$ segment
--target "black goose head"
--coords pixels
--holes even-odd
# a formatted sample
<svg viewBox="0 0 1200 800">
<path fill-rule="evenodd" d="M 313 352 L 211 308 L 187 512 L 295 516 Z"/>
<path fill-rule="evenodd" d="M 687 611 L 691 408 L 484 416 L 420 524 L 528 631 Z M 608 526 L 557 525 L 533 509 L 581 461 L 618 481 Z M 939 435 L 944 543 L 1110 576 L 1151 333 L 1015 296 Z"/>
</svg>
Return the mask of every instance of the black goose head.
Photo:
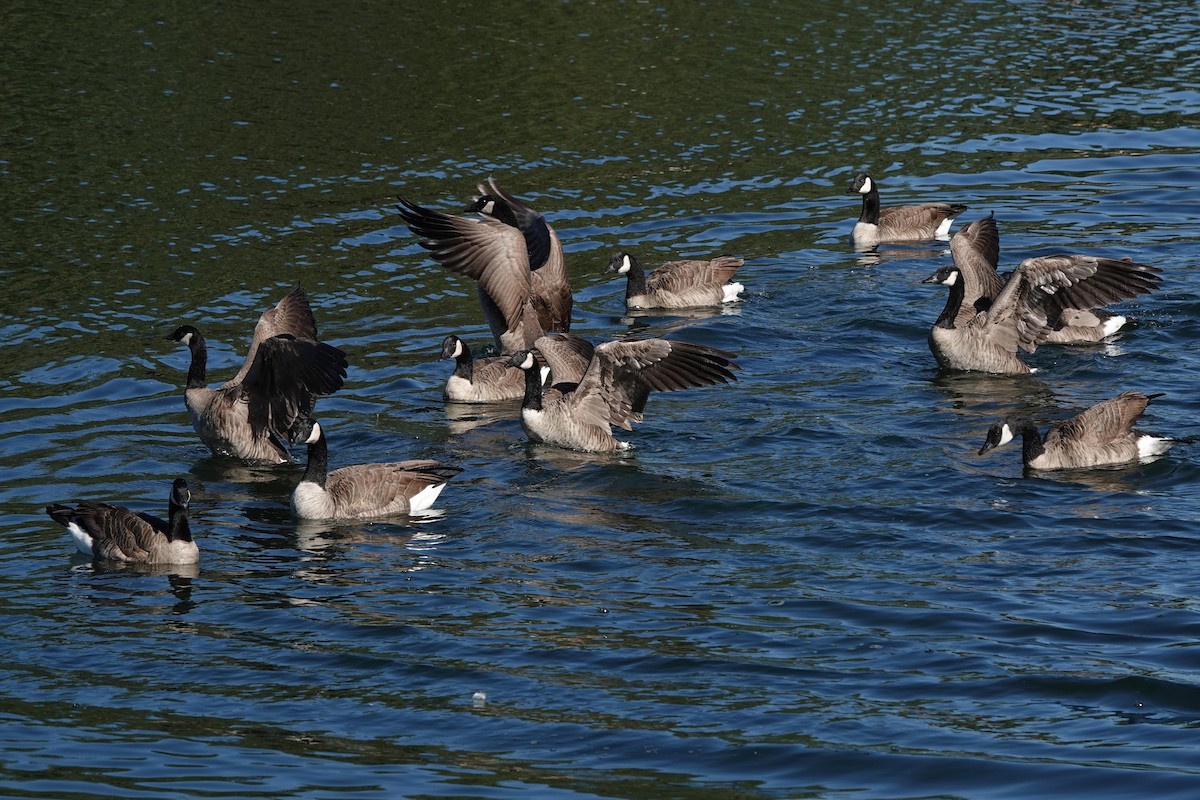
<svg viewBox="0 0 1200 800">
<path fill-rule="evenodd" d="M 514 354 L 508 362 L 508 366 L 515 367 L 527 372 L 537 368 L 538 363 L 536 358 L 531 350 L 522 350 Z"/>
<path fill-rule="evenodd" d="M 1014 438 L 1014 432 L 1017 428 L 1015 423 L 1007 419 L 1002 421 L 994 423 L 989 429 L 986 435 L 984 443 L 977 455 L 982 455 L 995 448 L 1006 444 Z"/>
<path fill-rule="evenodd" d="M 638 263 L 636 258 L 631 254 L 624 252 L 618 252 L 613 255 L 605 271 L 605 274 L 626 274 L 635 269 Z"/>
<path fill-rule="evenodd" d="M 491 193 L 485 193 L 479 197 L 464 210 L 468 213 L 478 213 L 495 219 L 513 227 L 519 227 L 517 219 L 512 209 L 504 199 Z"/>
<path fill-rule="evenodd" d="M 455 335 L 448 335 L 443 339 L 440 359 L 444 360 L 451 359 L 456 359 L 460 356 L 466 354 L 469 358 L 470 352 L 466 345 L 460 338 Z"/>
<path fill-rule="evenodd" d="M 878 187 L 874 180 L 866 173 L 858 173 L 849 185 L 846 191 L 847 194 L 853 194 L 866 195 L 878 189 Z"/>
<path fill-rule="evenodd" d="M 921 281 L 922 284 L 939 284 L 948 286 L 952 286 L 956 284 L 960 276 L 960 272 L 958 268 L 954 266 L 946 266 L 940 268 L 932 274 Z"/>
<path fill-rule="evenodd" d="M 194 342 L 198 342 L 202 340 L 199 330 L 193 326 L 189 325 L 181 325 L 171 333 L 163 337 L 166 340 L 170 340 L 183 343 L 191 347 Z"/>
<path fill-rule="evenodd" d="M 186 480 L 182 478 L 178 478 L 174 480 L 170 497 L 170 503 L 186 511 L 190 505 L 191 494 Z"/>
</svg>

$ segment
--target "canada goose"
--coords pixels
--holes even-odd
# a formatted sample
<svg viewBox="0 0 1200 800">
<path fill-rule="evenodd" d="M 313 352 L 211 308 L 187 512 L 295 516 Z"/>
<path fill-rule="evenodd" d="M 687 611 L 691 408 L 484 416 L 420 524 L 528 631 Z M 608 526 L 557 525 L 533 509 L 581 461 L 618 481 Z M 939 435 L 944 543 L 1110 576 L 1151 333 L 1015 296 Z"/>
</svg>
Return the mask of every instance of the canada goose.
<svg viewBox="0 0 1200 800">
<path fill-rule="evenodd" d="M 270 463 L 284 463 L 290 459 L 279 435 L 295 441 L 289 431 L 298 419 L 311 413 L 317 396 L 331 393 L 343 387 L 347 365 L 345 354 L 333 346 L 315 340 L 316 329 L 306 296 L 299 285 L 275 306 L 267 309 L 258 321 L 245 362 L 235 377 L 215 389 L 206 387 L 207 348 L 204 338 L 195 326 L 181 325 L 164 338 L 188 345 L 191 356 L 184 397 L 193 426 L 202 441 L 214 454 Z"/>
<path fill-rule="evenodd" d="M 1080 255 L 1057 255 L 1023 260 L 991 303 L 979 311 L 965 300 L 984 296 L 975 272 L 955 265 L 939 269 L 922 283 L 947 285 L 951 288 L 946 306 L 932 328 L 928 340 L 931 351 L 942 368 L 1004 374 L 1025 374 L 1032 371 L 1017 355 L 1018 347 L 1032 354 L 1044 341 L 1064 309 L 1097 307 L 1152 291 L 1161 280 L 1157 268 L 1123 259 L 1098 258 Z"/>
<path fill-rule="evenodd" d="M 632 422 L 640 422 L 649 391 L 667 391 L 729 382 L 736 379 L 731 370 L 738 368 L 730 354 L 705 346 L 661 339 L 635 341 L 613 341 L 596 346 L 593 357 L 577 385 L 573 387 L 563 386 L 559 396 L 543 395 L 534 352 L 522 351 L 512 356 L 510 363 L 526 371 L 526 386 L 521 415 L 522 426 L 531 440 L 587 452 L 607 452 L 627 449 L 630 445 L 613 437 L 611 429 L 614 424 L 630 431 Z"/>
<path fill-rule="evenodd" d="M 356 519 L 414 513 L 430 509 L 448 481 L 462 469 L 429 460 L 411 460 L 400 462 L 354 465 L 328 472 L 327 440 L 319 423 L 310 419 L 301 421 L 297 428 L 297 440 L 307 443 L 308 461 L 305 472 L 292 494 L 291 503 L 294 514 L 300 519 Z"/>
<path fill-rule="evenodd" d="M 955 217 L 967 210 L 967 205 L 935 202 L 915 205 L 897 206 L 881 209 L 877 183 L 867 173 L 859 173 L 846 190 L 848 194 L 858 194 L 862 196 L 862 208 L 859 219 L 853 229 L 853 238 L 857 246 L 869 246 L 883 241 L 924 240 L 946 237 Z"/>
<path fill-rule="evenodd" d="M 565 278 L 565 271 L 552 246 L 546 263 L 535 272 L 531 269 L 529 249 L 513 207 L 501 197 L 489 195 L 479 208 L 485 213 L 481 219 L 453 216 L 422 207 L 403 198 L 399 199 L 399 211 L 409 228 L 423 238 L 420 244 L 432 252 L 433 258 L 451 271 L 476 280 L 481 305 L 498 347 L 504 355 L 530 346 L 543 333 L 568 329 L 570 323 L 569 286 L 565 290 L 567 303 L 564 311 L 563 284 L 556 279 L 559 273 Z M 553 244 L 558 238 L 550 231 Z"/>
<path fill-rule="evenodd" d="M 613 255 L 605 272 L 622 274 L 628 277 L 625 300 L 627 309 L 682 308 L 719 305 L 736 301 L 744 288 L 742 284 L 729 282 L 744 263 L 743 259 L 724 254 L 711 260 L 680 260 L 663 263 L 647 276 L 639 260 L 630 253 L 621 252 Z"/>
<path fill-rule="evenodd" d="M 443 339 L 441 359 L 455 359 L 455 369 L 447 380 L 443 392 L 444 400 L 465 403 L 491 403 L 522 398 L 524 393 L 525 377 L 524 372 L 509 365 L 508 355 L 484 359 L 475 359 L 468 345 L 456 335 L 448 335 Z"/>
<path fill-rule="evenodd" d="M 964 296 L 958 311 L 957 324 L 964 324 L 974 313 L 987 310 L 1004 285 L 1009 275 L 999 275 L 997 271 L 1000 250 L 998 229 L 992 213 L 988 217 L 973 221 L 964 226 L 951 238 L 950 247 L 954 263 L 962 273 L 969 273 L 969 278 L 964 275 L 964 286 L 973 287 L 973 296 Z M 1126 317 L 1107 313 L 1098 309 L 1061 308 L 1056 316 L 1048 320 L 1051 327 L 1042 344 L 1076 344 L 1095 343 L 1116 332 L 1128 321 Z"/>
<path fill-rule="evenodd" d="M 465 210 L 488 216 L 519 229 L 525 239 L 535 305 L 542 330 L 546 332 L 569 332 L 573 301 L 562 244 L 553 228 L 546 221 L 544 216 L 500 187 L 493 178 L 489 178 L 487 184 L 478 184 L 479 197 Z"/>
<path fill-rule="evenodd" d="M 1189 440 L 1157 437 L 1133 432 L 1132 427 L 1155 395 L 1146 395 L 1139 392 L 1127 391 L 1115 397 L 1102 401 L 1070 419 L 1056 423 L 1042 436 L 1029 418 L 1010 418 L 992 425 L 980 450 L 980 456 L 993 448 L 1006 444 L 1019 433 L 1023 440 L 1022 455 L 1025 466 L 1035 470 L 1081 469 L 1130 463 L 1164 454 L 1176 442 Z"/>
<path fill-rule="evenodd" d="M 80 552 L 94 558 L 146 564 L 193 564 L 199 560 L 198 548 L 191 535 L 188 514 L 190 494 L 186 481 L 180 478 L 174 481 L 168 503 L 168 520 L 122 507 L 94 501 L 77 501 L 74 506 L 58 504 L 47 506 L 46 512 L 56 522 L 66 528 Z"/>
</svg>

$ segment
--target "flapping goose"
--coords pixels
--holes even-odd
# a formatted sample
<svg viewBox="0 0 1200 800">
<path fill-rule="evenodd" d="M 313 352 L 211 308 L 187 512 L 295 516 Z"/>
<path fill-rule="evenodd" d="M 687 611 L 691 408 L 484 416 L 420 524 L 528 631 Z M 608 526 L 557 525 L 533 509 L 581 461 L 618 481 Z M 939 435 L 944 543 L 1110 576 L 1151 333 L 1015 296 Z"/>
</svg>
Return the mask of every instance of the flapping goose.
<svg viewBox="0 0 1200 800">
<path fill-rule="evenodd" d="M 959 308 L 957 324 L 964 324 L 975 312 L 987 310 L 1003 287 L 1008 275 L 1001 276 L 997 272 L 1000 251 L 998 230 L 993 215 L 974 221 L 962 227 L 951 239 L 950 248 L 954 263 L 963 274 L 964 287 L 970 287 L 972 294 L 964 296 Z M 1077 308 L 1062 308 L 1054 319 L 1049 320 L 1051 329 L 1042 344 L 1082 344 L 1098 342 L 1118 331 L 1127 321 L 1127 317 L 1111 314 L 1099 309 Z"/>
<path fill-rule="evenodd" d="M 967 205 L 935 202 L 915 205 L 897 206 L 881 209 L 877 183 L 867 173 L 859 173 L 846 190 L 848 194 L 858 194 L 862 196 L 862 208 L 859 219 L 853 228 L 853 238 L 857 246 L 869 246 L 883 241 L 924 240 L 946 237 L 955 217 L 968 209 Z"/>
<path fill-rule="evenodd" d="M 535 305 L 542 330 L 546 332 L 568 332 L 570 328 L 573 299 L 565 262 L 564 250 L 557 234 L 541 214 L 500 187 L 493 179 L 489 178 L 487 184 L 478 184 L 479 197 L 465 210 L 488 216 L 519 229 L 525 239 Z"/>
<path fill-rule="evenodd" d="M 1025 466 L 1035 470 L 1082 469 L 1131 463 L 1161 455 L 1180 440 L 1150 436 L 1133 431 L 1133 426 L 1155 395 L 1148 396 L 1139 392 L 1127 391 L 1113 398 L 1102 401 L 1072 418 L 1055 424 L 1042 437 L 1033 422 L 1026 418 L 1010 418 L 991 426 L 979 454 L 1008 443 L 1018 434 L 1023 437 L 1022 455 Z"/>
<path fill-rule="evenodd" d="M 555 251 L 551 246 L 547 262 L 535 272 L 531 269 L 528 245 L 512 206 L 501 197 L 489 195 L 479 210 L 490 212 L 479 219 L 448 215 L 400 198 L 398 208 L 408 227 L 423 240 L 419 242 L 448 270 L 477 280 L 481 305 L 498 347 L 506 355 L 527 347 L 544 333 L 569 328 L 570 304 L 564 311 L 561 287 L 556 280 L 545 281 L 540 272 L 551 278 L 557 274 Z"/>
<path fill-rule="evenodd" d="M 1076 255 L 1059 255 L 1023 260 L 985 310 L 979 310 L 965 299 L 984 295 L 974 270 L 961 270 L 958 264 L 940 269 L 922 282 L 950 286 L 950 293 L 945 308 L 931 330 L 928 341 L 932 352 L 942 368 L 1004 374 L 1025 374 L 1032 371 L 1017 355 L 1018 348 L 1033 353 L 1045 340 L 1064 310 L 1097 307 L 1152 291 L 1161 280 L 1155 267 L 1122 260 Z"/>
<path fill-rule="evenodd" d="M 184 396 L 194 430 L 213 453 L 253 461 L 283 463 L 290 459 L 279 436 L 295 440 L 289 432 L 299 419 L 311 414 L 317 397 L 342 388 L 346 374 L 347 362 L 343 351 L 316 340 L 316 328 L 306 296 L 298 286 L 275 306 L 266 310 L 257 323 L 247 357 L 236 376 L 215 389 L 206 385 L 207 345 L 199 330 L 192 325 L 182 325 L 165 338 L 186 344 L 192 354 Z"/>
<path fill-rule="evenodd" d="M 97 560 L 106 559 L 135 563 L 158 564 L 193 564 L 199 560 L 199 552 L 191 534 L 188 516 L 190 493 L 185 479 L 176 479 L 173 484 L 168 505 L 168 520 L 102 502 L 79 501 L 74 505 L 53 504 L 47 507 L 46 512 L 53 520 L 67 529 L 79 551 Z"/>
<path fill-rule="evenodd" d="M 300 519 L 357 519 L 414 513 L 429 509 L 452 477 L 461 472 L 460 468 L 429 460 L 411 460 L 399 462 L 353 465 L 328 472 L 328 458 L 326 438 L 320 424 L 311 419 L 300 421 L 296 437 L 308 445 L 308 461 L 304 475 L 291 496 L 291 504 L 294 514 Z"/>
<path fill-rule="evenodd" d="M 443 340 L 441 358 L 455 360 L 455 369 L 447 380 L 443 392 L 444 400 L 465 403 L 492 403 L 518 399 L 524 396 L 525 376 L 523 372 L 509 364 L 510 356 L 504 356 L 482 359 L 475 359 L 469 346 L 456 335 L 449 335 Z"/>
<path fill-rule="evenodd" d="M 626 309 L 679 308 L 713 306 L 736 301 L 744 288 L 743 284 L 730 282 L 739 268 L 745 263 L 743 259 L 724 254 L 711 260 L 682 260 L 666 262 L 647 275 L 638 259 L 630 253 L 621 252 L 613 255 L 605 272 L 621 274 L 627 276 Z"/>
<path fill-rule="evenodd" d="M 522 351 L 512 356 L 510 363 L 526 371 L 526 386 L 521 415 L 522 426 L 531 440 L 587 452 L 607 452 L 627 449 L 629 444 L 612 437 L 613 424 L 630 431 L 632 422 L 640 422 L 649 391 L 667 391 L 729 382 L 736 379 L 731 370 L 738 368 L 730 354 L 705 346 L 661 339 L 609 342 L 596 346 L 591 360 L 576 386 L 558 385 L 561 394 L 542 393 L 537 359 L 532 351 Z"/>
</svg>

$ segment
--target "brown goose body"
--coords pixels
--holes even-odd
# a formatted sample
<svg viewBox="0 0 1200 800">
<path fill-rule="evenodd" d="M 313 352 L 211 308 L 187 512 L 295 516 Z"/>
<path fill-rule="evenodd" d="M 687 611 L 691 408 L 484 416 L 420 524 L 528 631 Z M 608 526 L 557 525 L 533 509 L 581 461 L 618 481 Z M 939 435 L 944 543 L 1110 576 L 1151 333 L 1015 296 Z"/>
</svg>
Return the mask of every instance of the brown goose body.
<svg viewBox="0 0 1200 800">
<path fill-rule="evenodd" d="M 1067 420 L 1054 424 L 1043 437 L 1028 418 L 1009 418 L 990 427 L 979 455 L 1010 441 L 1018 435 L 1022 436 L 1022 455 L 1024 466 L 1035 470 L 1085 469 L 1126 464 L 1154 457 L 1167 451 L 1177 440 L 1136 433 L 1132 427 L 1144 412 L 1152 397 L 1139 392 L 1129 391 L 1101 402 Z"/>
<path fill-rule="evenodd" d="M 509 365 L 510 358 L 506 356 L 478 359 L 474 357 L 468 345 L 457 336 L 451 335 L 444 338 L 441 358 L 455 360 L 455 369 L 448 378 L 443 390 L 443 397 L 446 401 L 465 403 L 493 403 L 520 399 L 524 393 L 525 377 L 522 371 Z"/>
<path fill-rule="evenodd" d="M 72 506 L 59 504 L 48 506 L 45 511 L 53 520 L 67 529 L 79 551 L 97 560 L 112 560 L 130 563 L 161 564 L 193 564 L 199 560 L 198 548 L 192 537 L 188 517 L 190 494 L 184 479 L 175 479 L 168 505 L 168 520 L 103 502 L 81 501 Z"/>
<path fill-rule="evenodd" d="M 319 423 L 310 420 L 299 424 L 298 435 L 308 446 L 308 461 L 304 475 L 290 496 L 293 513 L 300 519 L 359 519 L 417 513 L 429 509 L 436 500 L 448 481 L 462 469 L 430 460 L 413 460 L 355 465 L 329 471 L 326 439 Z"/>
<path fill-rule="evenodd" d="M 667 262 L 646 274 L 639 260 L 632 254 L 623 252 L 614 254 L 605 272 L 623 274 L 627 277 L 626 309 L 683 308 L 714 306 L 736 301 L 744 288 L 743 284 L 731 282 L 738 269 L 744 264 L 744 260 L 733 256 L 723 255 L 710 260 L 682 260 Z"/>
<path fill-rule="evenodd" d="M 859 220 L 855 224 L 852 234 L 856 247 L 866 247 L 887 241 L 926 240 L 947 237 L 954 218 L 967 210 L 968 205 L 937 202 L 881 208 L 877 182 L 865 173 L 860 173 L 848 187 L 847 193 L 861 195 L 862 207 Z"/>
</svg>

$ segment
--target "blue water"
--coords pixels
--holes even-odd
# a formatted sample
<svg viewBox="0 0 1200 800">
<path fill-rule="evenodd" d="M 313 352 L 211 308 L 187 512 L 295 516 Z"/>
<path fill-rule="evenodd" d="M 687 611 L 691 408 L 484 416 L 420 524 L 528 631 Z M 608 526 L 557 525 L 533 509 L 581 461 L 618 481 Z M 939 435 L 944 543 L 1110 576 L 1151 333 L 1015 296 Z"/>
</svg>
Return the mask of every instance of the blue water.
<svg viewBox="0 0 1200 800">
<path fill-rule="evenodd" d="M 300 4 L 167 11 L 141 3 L 81 14 L 38 8 L 5 10 L 3 190 L 0 406 L 0 795 L 42 798 L 865 798 L 1194 797 L 1200 795 L 1197 580 L 1200 450 L 1181 446 L 1152 464 L 1063 475 L 1024 475 L 1015 446 L 976 456 L 990 423 L 1019 410 L 1047 425 L 1128 388 L 1160 393 L 1141 424 L 1158 435 L 1194 435 L 1200 308 L 1200 71 L 1191 3 L 815 4 L 587 5 L 402 8 L 377 1 L 346 9 Z M 432 263 L 393 209 L 396 194 L 453 211 L 490 175 L 545 213 L 564 241 L 576 296 L 575 331 L 597 340 L 647 333 L 709 344 L 737 354 L 738 384 L 652 396 L 627 457 L 581 455 L 527 443 L 512 410 L 445 407 L 440 339 L 453 332 L 480 346 L 489 339 L 471 286 Z M 199 325 L 210 341 L 210 381 L 236 372 L 257 315 L 299 281 L 312 296 L 322 337 L 350 356 L 347 387 L 318 405 L 334 465 L 427 456 L 463 466 L 429 520 L 336 524 L 295 522 L 286 503 L 301 467 L 247 467 L 210 457 L 189 427 L 181 396 L 188 354 L 161 337 L 183 321 Z M 1005 268 L 1053 251 L 1127 257 L 1162 268 L 1162 290 L 1118 307 L 1136 323 L 1100 346 L 1038 349 L 1035 375 L 1009 378 L 939 373 L 924 341 L 945 294 L 919 281 L 950 259 L 942 242 L 856 253 L 848 237 L 859 205 L 844 187 L 863 168 L 879 178 L 886 204 L 938 199 L 971 204 L 964 221 L 995 212 Z M 87 562 L 40 509 L 73 498 L 104 499 L 161 514 L 175 476 L 188 478 L 203 561 L 197 569 L 137 570 Z M 743 303 L 716 313 L 627 316 L 622 286 L 601 274 L 615 248 L 634 250 L 647 262 L 728 252 L 745 256 Z"/>
</svg>

